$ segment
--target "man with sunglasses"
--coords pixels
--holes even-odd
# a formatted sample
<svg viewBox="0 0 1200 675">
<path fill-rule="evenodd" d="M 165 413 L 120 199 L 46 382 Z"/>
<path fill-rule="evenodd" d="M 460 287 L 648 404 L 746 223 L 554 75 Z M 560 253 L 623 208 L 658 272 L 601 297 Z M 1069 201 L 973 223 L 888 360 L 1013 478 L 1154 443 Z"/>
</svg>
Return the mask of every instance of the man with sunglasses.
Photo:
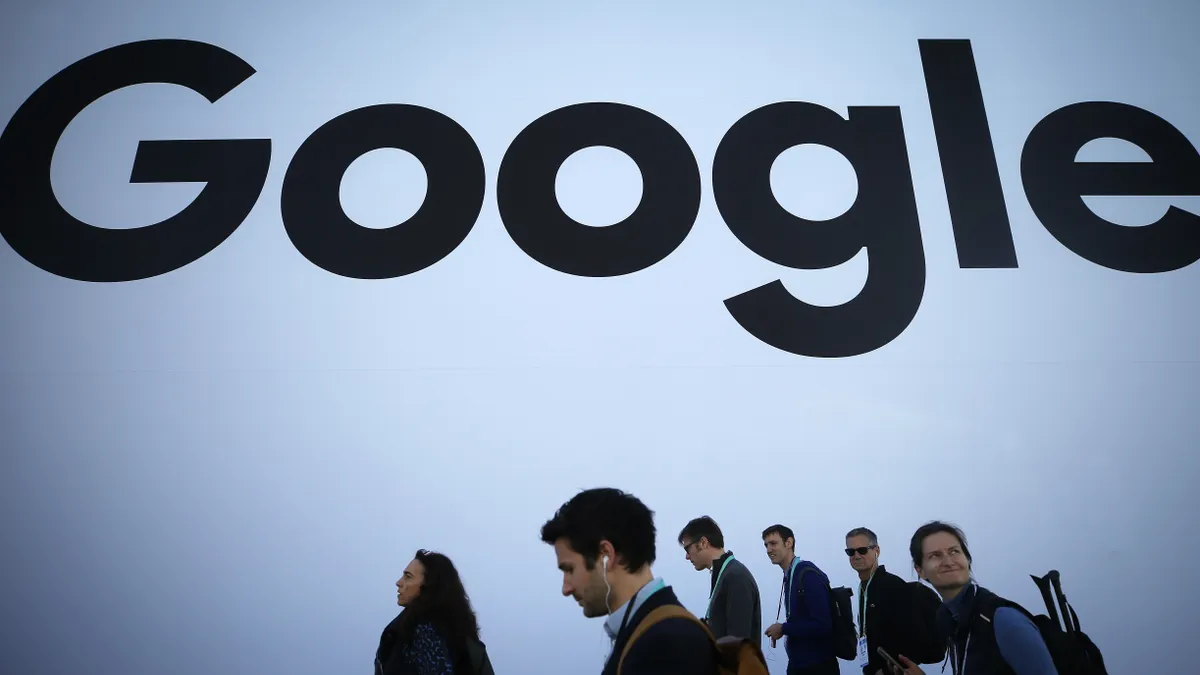
<svg viewBox="0 0 1200 675">
<path fill-rule="evenodd" d="M 901 654 L 916 663 L 938 663 L 944 659 L 946 646 L 938 637 L 934 628 L 940 601 L 936 593 L 918 582 L 909 583 L 878 564 L 881 551 L 876 534 L 867 527 L 852 529 L 846 536 L 846 554 L 852 567 L 860 578 L 856 624 L 859 637 L 857 665 L 862 667 L 864 675 L 887 675 L 891 672 L 877 650 L 881 647 L 894 658 Z"/>
</svg>

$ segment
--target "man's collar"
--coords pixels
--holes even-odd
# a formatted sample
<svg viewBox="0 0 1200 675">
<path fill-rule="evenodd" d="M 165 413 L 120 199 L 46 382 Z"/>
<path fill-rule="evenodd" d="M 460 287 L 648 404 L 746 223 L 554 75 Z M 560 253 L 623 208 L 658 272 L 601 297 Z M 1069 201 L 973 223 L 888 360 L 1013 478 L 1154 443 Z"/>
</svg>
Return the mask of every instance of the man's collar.
<svg viewBox="0 0 1200 675">
<path fill-rule="evenodd" d="M 864 587 L 874 579 L 872 577 L 887 573 L 884 565 L 880 564 L 875 569 L 867 578 L 860 578 L 860 587 Z"/>
<path fill-rule="evenodd" d="M 714 560 L 710 567 L 710 571 L 714 576 L 718 574 L 724 561 L 734 554 L 731 550 L 726 550 L 724 554 L 718 558 Z"/>
<path fill-rule="evenodd" d="M 659 590 L 665 588 L 665 582 L 661 577 L 657 577 L 637 590 L 631 599 L 619 607 L 613 608 L 604 623 L 604 628 L 611 640 L 615 641 L 628 608 L 631 620 L 645 600 Z M 633 606 L 629 607 L 630 602 Z"/>
</svg>

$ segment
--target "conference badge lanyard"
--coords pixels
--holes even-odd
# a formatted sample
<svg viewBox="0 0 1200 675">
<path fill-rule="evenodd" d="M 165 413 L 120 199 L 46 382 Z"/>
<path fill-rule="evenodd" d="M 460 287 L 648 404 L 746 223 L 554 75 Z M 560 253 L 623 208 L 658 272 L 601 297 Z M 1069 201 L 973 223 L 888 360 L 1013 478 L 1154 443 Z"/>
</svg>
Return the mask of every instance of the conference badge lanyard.
<svg viewBox="0 0 1200 675">
<path fill-rule="evenodd" d="M 790 620 L 792 596 L 788 591 L 789 582 L 793 580 L 795 571 L 800 562 L 800 557 L 795 556 L 791 568 L 785 576 L 783 580 L 783 585 L 781 591 L 780 606 L 784 605 L 784 600 L 786 597 L 786 608 L 785 621 Z M 777 608 L 776 622 L 778 622 L 779 616 L 779 609 Z"/>
<path fill-rule="evenodd" d="M 962 675 L 965 671 L 965 666 L 972 634 L 968 631 L 961 655 L 958 652 L 956 644 L 952 644 L 953 652 L 950 659 L 953 671 L 955 675 Z M 977 590 L 977 583 L 972 581 L 969 589 L 964 589 L 963 594 L 973 590 Z"/>
<path fill-rule="evenodd" d="M 966 660 L 968 653 L 971 636 L 972 634 L 968 633 L 961 656 L 957 653 L 957 648 L 954 649 L 952 665 L 956 666 L 954 670 L 955 675 L 962 675 L 965 671 Z"/>
<path fill-rule="evenodd" d="M 723 573 L 729 562 L 734 559 L 734 555 L 730 553 L 718 572 L 716 581 L 710 594 L 704 618 L 706 622 L 709 620 L 711 613 L 711 609 L 712 601 L 717 589 L 720 587 L 720 583 Z"/>
<path fill-rule="evenodd" d="M 869 605 L 868 600 L 869 587 L 873 581 L 874 571 L 864 586 L 860 603 L 858 622 L 858 632 L 856 665 L 860 667 L 866 667 L 869 663 L 870 659 L 867 638 L 865 631 L 866 621 L 865 621 L 867 609 Z"/>
<path fill-rule="evenodd" d="M 779 623 L 779 614 L 784 605 L 784 599 L 786 595 L 786 610 L 785 621 L 790 620 L 791 612 L 791 604 L 792 600 L 791 595 L 788 591 L 789 581 L 793 580 L 795 571 L 800 562 L 800 558 L 795 556 L 789 572 L 784 575 L 779 603 L 775 620 Z M 771 645 L 774 646 L 774 640 Z"/>
</svg>

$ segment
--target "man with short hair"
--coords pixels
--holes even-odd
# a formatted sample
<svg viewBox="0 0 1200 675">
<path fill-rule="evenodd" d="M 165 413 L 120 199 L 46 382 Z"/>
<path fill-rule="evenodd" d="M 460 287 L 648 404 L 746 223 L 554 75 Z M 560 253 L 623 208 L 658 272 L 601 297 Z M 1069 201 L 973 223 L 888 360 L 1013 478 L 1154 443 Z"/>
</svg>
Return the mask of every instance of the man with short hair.
<svg viewBox="0 0 1200 675">
<path fill-rule="evenodd" d="M 857 665 L 862 666 L 864 675 L 890 675 L 886 660 L 877 652 L 880 647 L 893 657 L 902 654 L 917 663 L 938 663 L 944 659 L 946 648 L 935 632 L 935 620 L 940 601 L 934 592 L 918 582 L 909 583 L 888 571 L 879 562 L 881 551 L 876 534 L 868 528 L 860 527 L 847 532 L 845 553 L 860 579 L 856 622 L 859 642 Z"/>
<path fill-rule="evenodd" d="M 582 491 L 561 506 L 541 530 L 541 540 L 554 547 L 558 567 L 563 573 L 562 595 L 575 598 L 588 618 L 607 616 L 603 626 L 614 646 L 603 667 L 602 675 L 698 675 L 718 675 L 717 652 L 705 628 L 691 618 L 671 617 L 654 624 L 626 649 L 632 635 L 642 621 L 655 609 L 673 605 L 685 612 L 671 588 L 652 574 L 651 567 L 656 558 L 653 512 L 634 496 L 613 488 L 598 488 Z"/>
<path fill-rule="evenodd" d="M 978 585 L 973 579 L 971 570 L 972 560 L 964 534 L 955 526 L 939 521 L 933 521 L 918 528 L 910 541 L 910 553 L 915 570 L 934 587 L 944 601 L 938 616 L 940 634 L 949 636 L 949 660 L 955 675 L 1058 675 L 1052 658 L 1038 628 L 1019 606 Z M 895 655 L 906 667 L 904 674 L 919 675 L 925 673 L 905 655 Z"/>
<path fill-rule="evenodd" d="M 756 581 L 747 567 L 735 557 L 733 551 L 726 551 L 722 531 L 710 516 L 701 516 L 688 522 L 679 534 L 678 541 L 684 550 L 686 559 L 698 570 L 711 570 L 710 593 L 704 618 L 717 640 L 728 635 L 760 642 L 762 637 L 761 599 Z"/>
<path fill-rule="evenodd" d="M 772 647 L 780 637 L 786 637 L 785 648 L 788 658 L 787 675 L 839 675 L 840 669 L 833 645 L 833 621 L 830 611 L 830 586 L 828 577 L 812 562 L 802 560 L 795 554 L 795 536 L 790 528 L 777 524 L 764 529 L 762 535 L 768 558 L 783 569 L 784 576 L 780 599 L 781 608 L 786 606 L 785 622 L 778 623 L 779 613 L 777 609 L 777 621 L 764 632 L 772 641 Z"/>
</svg>

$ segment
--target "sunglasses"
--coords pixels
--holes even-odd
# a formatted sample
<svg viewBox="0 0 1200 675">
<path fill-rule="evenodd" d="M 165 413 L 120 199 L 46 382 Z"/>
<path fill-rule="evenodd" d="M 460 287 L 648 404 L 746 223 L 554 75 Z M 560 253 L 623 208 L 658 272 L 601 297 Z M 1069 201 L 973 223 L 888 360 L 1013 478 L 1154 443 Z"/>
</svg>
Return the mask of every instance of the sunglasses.
<svg viewBox="0 0 1200 675">
<path fill-rule="evenodd" d="M 865 555 L 871 550 L 877 547 L 873 546 L 865 546 L 867 547 L 850 548 L 846 548 L 845 551 L 846 555 L 850 557 L 854 556 L 857 552 L 858 555 Z"/>
</svg>

